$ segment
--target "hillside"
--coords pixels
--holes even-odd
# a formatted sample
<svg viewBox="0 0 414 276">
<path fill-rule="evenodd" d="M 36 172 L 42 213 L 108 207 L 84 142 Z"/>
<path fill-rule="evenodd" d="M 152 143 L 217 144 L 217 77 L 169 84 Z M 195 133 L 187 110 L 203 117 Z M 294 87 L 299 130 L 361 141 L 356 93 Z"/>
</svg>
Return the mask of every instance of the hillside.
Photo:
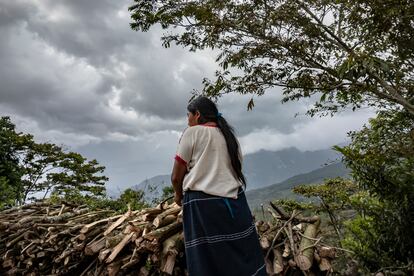
<svg viewBox="0 0 414 276">
<path fill-rule="evenodd" d="M 160 175 L 147 179 L 143 181 L 137 185 L 133 186 L 132 188 L 136 190 L 140 190 L 144 191 L 144 196 L 145 200 L 149 202 L 153 200 L 155 198 L 160 198 L 162 195 L 162 191 L 164 187 L 172 185 L 171 184 L 171 177 L 168 173 L 168 175 Z"/>
<path fill-rule="evenodd" d="M 301 151 L 295 148 L 288 148 L 277 151 L 268 151 L 262 150 L 255 153 L 246 155 L 243 162 L 243 170 L 248 182 L 248 189 L 255 189 L 265 187 L 285 180 L 296 175 L 313 171 L 322 167 L 327 163 L 339 159 L 339 154 L 335 151 L 328 149 L 313 151 Z"/>
<path fill-rule="evenodd" d="M 335 163 L 313 171 L 306 173 L 297 175 L 279 183 L 271 185 L 267 187 L 262 188 L 253 190 L 247 190 L 246 195 L 251 209 L 256 209 L 254 208 L 260 207 L 260 204 L 264 204 L 270 201 L 275 199 L 288 198 L 298 198 L 300 197 L 292 193 L 292 188 L 299 185 L 304 184 L 310 184 L 321 183 L 324 179 L 328 178 L 341 177 L 349 177 L 349 169 L 346 168 L 343 163 Z"/>
</svg>

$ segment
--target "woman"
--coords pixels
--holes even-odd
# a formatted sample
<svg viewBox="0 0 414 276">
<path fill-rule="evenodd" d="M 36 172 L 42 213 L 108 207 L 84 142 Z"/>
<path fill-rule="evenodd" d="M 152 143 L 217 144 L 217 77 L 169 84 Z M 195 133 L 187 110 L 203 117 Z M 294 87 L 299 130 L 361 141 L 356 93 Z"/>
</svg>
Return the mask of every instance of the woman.
<svg viewBox="0 0 414 276">
<path fill-rule="evenodd" d="M 188 271 L 190 276 L 266 275 L 263 254 L 259 244 L 258 238 L 250 210 L 247 203 L 242 186 L 246 184 L 245 178 L 242 172 L 240 147 L 232 129 L 218 111 L 216 105 L 206 97 L 198 97 L 188 105 L 188 127 L 183 133 L 179 143 L 171 178 L 175 192 L 175 202 L 183 207 L 183 220 L 185 247 Z"/>
</svg>

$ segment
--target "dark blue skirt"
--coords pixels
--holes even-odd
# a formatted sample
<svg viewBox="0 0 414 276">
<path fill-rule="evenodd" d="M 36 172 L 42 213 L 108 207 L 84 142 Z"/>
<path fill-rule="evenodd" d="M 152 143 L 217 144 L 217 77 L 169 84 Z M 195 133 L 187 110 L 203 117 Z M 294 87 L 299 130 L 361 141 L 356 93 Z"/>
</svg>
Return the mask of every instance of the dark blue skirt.
<svg viewBox="0 0 414 276">
<path fill-rule="evenodd" d="M 184 195 L 183 206 L 183 217 L 185 248 L 187 267 L 190 276 L 229 276 L 234 275 L 241 276 L 266 275 L 263 252 L 260 246 L 258 237 L 249 207 L 243 191 L 240 187 L 238 199 L 234 199 L 214 196 L 198 191 L 186 191 Z"/>
</svg>

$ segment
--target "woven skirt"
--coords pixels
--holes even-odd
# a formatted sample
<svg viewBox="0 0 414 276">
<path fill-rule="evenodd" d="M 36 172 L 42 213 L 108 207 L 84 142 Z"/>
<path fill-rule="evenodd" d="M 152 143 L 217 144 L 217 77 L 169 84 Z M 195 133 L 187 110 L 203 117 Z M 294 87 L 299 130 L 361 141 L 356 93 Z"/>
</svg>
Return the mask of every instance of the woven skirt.
<svg viewBox="0 0 414 276">
<path fill-rule="evenodd" d="M 229 276 L 233 275 L 242 276 L 266 275 L 263 252 L 260 246 L 258 237 L 249 207 L 243 191 L 240 187 L 238 197 L 239 198 L 235 199 L 214 196 L 198 191 L 186 191 L 184 195 L 183 204 L 183 218 L 185 249 L 187 265 L 189 276 Z"/>
</svg>

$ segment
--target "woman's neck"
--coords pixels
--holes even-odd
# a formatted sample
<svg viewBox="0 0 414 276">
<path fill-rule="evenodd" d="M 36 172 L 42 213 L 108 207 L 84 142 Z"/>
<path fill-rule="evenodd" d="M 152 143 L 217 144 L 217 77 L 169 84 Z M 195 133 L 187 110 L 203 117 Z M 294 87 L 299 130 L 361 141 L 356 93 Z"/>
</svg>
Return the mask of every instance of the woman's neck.
<svg viewBox="0 0 414 276">
<path fill-rule="evenodd" d="M 198 125 L 212 127 L 217 127 L 217 123 L 215 122 L 205 122 L 207 123 L 200 124 Z"/>
</svg>

